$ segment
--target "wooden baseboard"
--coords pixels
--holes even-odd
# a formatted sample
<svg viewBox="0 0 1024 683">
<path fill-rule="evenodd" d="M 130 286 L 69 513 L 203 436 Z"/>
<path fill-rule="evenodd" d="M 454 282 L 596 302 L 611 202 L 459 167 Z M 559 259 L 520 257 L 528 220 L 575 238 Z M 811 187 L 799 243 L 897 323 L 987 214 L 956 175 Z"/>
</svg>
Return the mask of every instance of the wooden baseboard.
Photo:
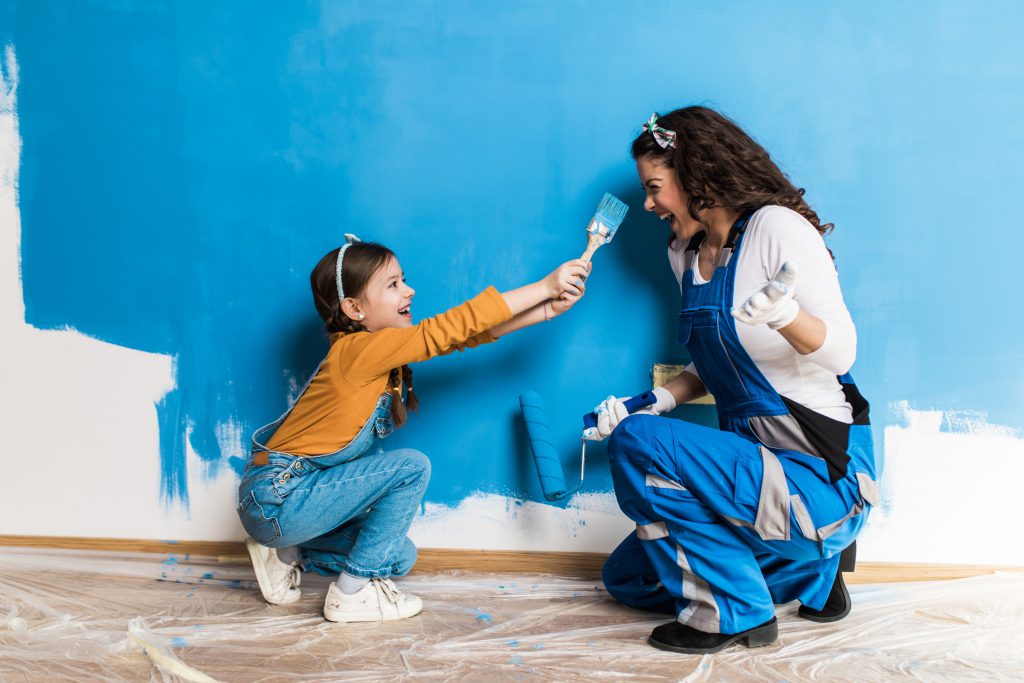
<svg viewBox="0 0 1024 683">
<path fill-rule="evenodd" d="M 414 573 L 428 573 L 450 570 L 466 570 L 493 573 L 546 573 L 599 579 L 601 568 L 607 555 L 602 553 L 530 551 L 474 550 L 421 548 Z M 249 562 L 242 542 L 186 541 L 79 537 L 27 536 L 0 535 L 0 546 L 167 554 L 213 556 L 223 562 L 244 564 Z M 858 562 L 856 573 L 846 575 L 848 584 L 859 584 L 958 579 L 994 573 L 998 571 L 1024 572 L 1023 566 Z"/>
</svg>

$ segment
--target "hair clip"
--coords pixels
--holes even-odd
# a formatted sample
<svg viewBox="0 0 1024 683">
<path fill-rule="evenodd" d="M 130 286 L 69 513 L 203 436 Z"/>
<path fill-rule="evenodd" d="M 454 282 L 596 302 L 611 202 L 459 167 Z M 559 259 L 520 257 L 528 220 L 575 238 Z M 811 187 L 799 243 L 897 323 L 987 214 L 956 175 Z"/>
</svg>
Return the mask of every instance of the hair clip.
<svg viewBox="0 0 1024 683">
<path fill-rule="evenodd" d="M 675 131 L 669 130 L 657 125 L 658 115 L 654 112 L 648 121 L 643 124 L 644 131 L 651 133 L 658 145 L 664 149 L 669 148 L 675 148 L 677 135 Z"/>
</svg>

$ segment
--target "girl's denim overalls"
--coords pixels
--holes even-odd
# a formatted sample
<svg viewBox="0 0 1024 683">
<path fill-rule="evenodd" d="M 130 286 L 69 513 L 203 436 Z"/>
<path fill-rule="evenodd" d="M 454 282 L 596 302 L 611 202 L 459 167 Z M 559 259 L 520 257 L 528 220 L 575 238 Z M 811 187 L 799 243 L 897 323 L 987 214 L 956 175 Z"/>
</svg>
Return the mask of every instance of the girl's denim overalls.
<svg viewBox="0 0 1024 683">
<path fill-rule="evenodd" d="M 390 409 L 393 394 L 389 392 L 381 396 L 373 412 L 350 443 L 333 453 L 316 456 L 299 456 L 268 449 L 265 443 L 291 411 L 291 407 L 278 420 L 255 431 L 252 440 L 253 445 L 239 488 L 238 514 L 247 533 L 260 544 L 276 548 L 299 546 L 302 568 L 324 574 L 337 574 L 343 571 L 361 577 L 383 577 L 406 574 L 416 561 L 416 548 L 407 535 L 429 480 L 430 464 L 426 456 L 413 448 L 384 451 L 379 442 L 394 430 Z"/>
</svg>

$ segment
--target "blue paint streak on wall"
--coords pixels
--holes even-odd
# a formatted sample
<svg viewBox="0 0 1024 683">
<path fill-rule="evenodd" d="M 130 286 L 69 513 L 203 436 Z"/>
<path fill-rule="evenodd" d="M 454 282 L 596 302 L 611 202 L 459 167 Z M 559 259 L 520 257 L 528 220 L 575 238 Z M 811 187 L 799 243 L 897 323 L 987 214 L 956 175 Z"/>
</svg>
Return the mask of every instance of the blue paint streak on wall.
<svg viewBox="0 0 1024 683">
<path fill-rule="evenodd" d="M 178 389 L 159 406 L 165 498 L 187 501 L 184 432 L 206 462 L 229 465 L 214 436 L 217 423 L 239 419 L 248 433 L 283 410 L 290 382 L 301 382 L 323 352 L 325 341 L 308 297 L 307 271 L 347 230 L 394 246 L 415 288 L 418 315 L 441 311 L 493 283 L 505 289 L 537 277 L 583 248 L 582 227 L 604 190 L 627 198 L 634 210 L 613 244 L 599 252 L 588 297 L 571 316 L 480 349 L 416 366 L 423 409 L 393 445 L 416 445 L 436 463 L 427 499 L 455 503 L 477 489 L 540 497 L 517 413 L 517 394 L 533 388 L 545 395 L 571 471 L 579 415 L 606 395 L 643 389 L 651 362 L 686 359 L 674 343 L 674 283 L 663 257 L 664 230 L 645 215 L 626 146 L 650 111 L 699 101 L 716 104 L 755 133 L 837 229 L 830 241 L 860 334 L 859 382 L 885 424 L 889 402 L 908 399 L 912 407 L 985 411 L 991 421 L 1024 428 L 1016 306 L 1008 279 L 1024 246 L 1012 206 L 1024 144 L 1024 49 L 1016 34 L 1024 9 L 1010 1 L 973 9 L 960 2 L 859 4 L 753 3 L 668 5 L 653 13 L 619 2 L 405 3 L 83 2 L 6 2 L 0 36 L 15 43 L 21 67 L 23 269 L 28 322 L 42 328 L 72 327 L 110 342 L 176 356 Z M 598 448 L 587 489 L 611 488 Z M 713 425 L 713 410 L 684 407 L 680 414 Z"/>
</svg>

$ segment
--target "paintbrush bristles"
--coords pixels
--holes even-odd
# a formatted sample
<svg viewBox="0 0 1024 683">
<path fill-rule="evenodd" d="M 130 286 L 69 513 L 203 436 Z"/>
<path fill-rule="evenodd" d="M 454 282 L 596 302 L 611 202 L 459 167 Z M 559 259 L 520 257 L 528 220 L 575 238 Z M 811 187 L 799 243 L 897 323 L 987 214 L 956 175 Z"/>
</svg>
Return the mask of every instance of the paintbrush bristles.
<svg viewBox="0 0 1024 683">
<path fill-rule="evenodd" d="M 588 239 L 588 246 L 582 257 L 583 260 L 589 260 L 598 247 L 611 241 L 616 231 L 623 221 L 628 210 L 628 206 L 622 201 L 607 192 L 603 197 L 593 217 L 587 227 Z"/>
<path fill-rule="evenodd" d="M 628 210 L 628 206 L 622 201 L 607 192 L 603 197 L 588 228 L 588 232 L 595 230 L 602 233 L 606 236 L 606 241 L 610 241 L 623 221 Z"/>
</svg>

